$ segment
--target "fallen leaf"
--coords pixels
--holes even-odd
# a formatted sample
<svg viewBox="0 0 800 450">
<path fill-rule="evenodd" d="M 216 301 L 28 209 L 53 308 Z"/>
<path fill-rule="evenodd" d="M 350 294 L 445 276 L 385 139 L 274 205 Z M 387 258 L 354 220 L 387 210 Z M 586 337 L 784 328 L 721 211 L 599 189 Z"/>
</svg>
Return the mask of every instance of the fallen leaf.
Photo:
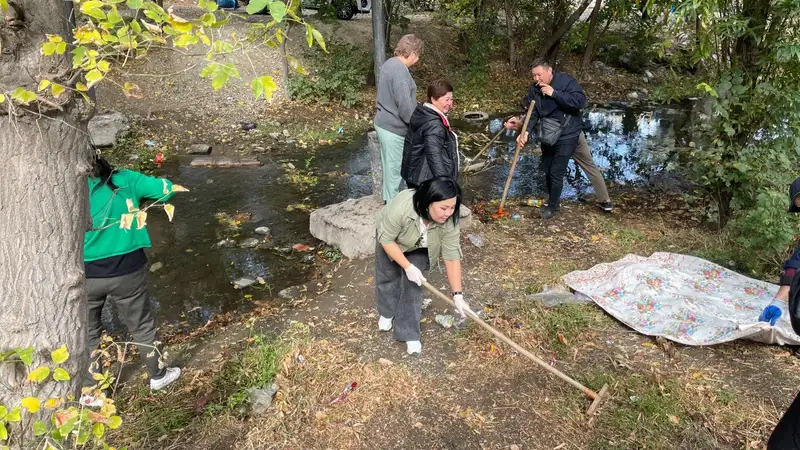
<svg viewBox="0 0 800 450">
<path fill-rule="evenodd" d="M 423 424 L 420 422 L 416 422 L 412 427 L 416 429 L 420 429 L 423 428 Z"/>
<path fill-rule="evenodd" d="M 680 418 L 678 416 L 670 415 L 669 414 L 668 418 L 670 422 L 674 423 L 678 423 L 680 422 Z"/>
<path fill-rule="evenodd" d="M 293 249 L 299 252 L 306 252 L 310 250 L 310 248 L 308 245 L 304 244 L 295 244 L 293 247 Z"/>
<path fill-rule="evenodd" d="M 142 229 L 146 226 L 147 214 L 147 213 L 143 211 L 140 211 L 135 214 L 135 216 L 137 223 L 137 230 Z"/>
<path fill-rule="evenodd" d="M 172 222 L 174 214 L 175 208 L 175 206 L 171 204 L 165 204 L 164 206 L 164 210 L 167 215 L 170 222 Z"/>
</svg>

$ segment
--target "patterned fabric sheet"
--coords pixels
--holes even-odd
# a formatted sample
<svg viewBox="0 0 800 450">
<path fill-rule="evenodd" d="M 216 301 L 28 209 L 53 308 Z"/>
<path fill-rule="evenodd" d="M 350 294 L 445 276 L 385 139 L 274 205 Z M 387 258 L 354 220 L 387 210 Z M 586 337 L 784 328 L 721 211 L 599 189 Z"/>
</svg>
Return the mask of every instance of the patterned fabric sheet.
<svg viewBox="0 0 800 450">
<path fill-rule="evenodd" d="M 800 337 L 794 333 L 786 309 L 774 327 L 758 320 L 760 313 L 772 300 L 779 286 L 749 278 L 703 259 L 674 253 L 655 253 L 648 258 L 636 255 L 628 255 L 616 262 L 597 265 L 589 270 L 572 272 L 563 277 L 563 281 L 571 288 L 590 297 L 607 312 L 639 333 L 652 336 L 660 336 L 682 344 L 696 346 L 717 344 L 739 339 L 746 339 L 767 343 L 800 345 Z"/>
</svg>

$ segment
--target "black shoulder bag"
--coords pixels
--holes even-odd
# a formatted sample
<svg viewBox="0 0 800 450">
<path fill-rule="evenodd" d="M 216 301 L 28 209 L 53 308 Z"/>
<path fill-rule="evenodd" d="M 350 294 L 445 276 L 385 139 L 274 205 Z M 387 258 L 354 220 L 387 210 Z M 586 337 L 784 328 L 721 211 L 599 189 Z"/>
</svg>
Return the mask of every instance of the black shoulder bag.
<svg viewBox="0 0 800 450">
<path fill-rule="evenodd" d="M 550 146 L 555 145 L 560 138 L 564 129 L 570 121 L 572 115 L 565 114 L 565 118 L 563 123 L 556 119 L 548 117 L 542 118 L 538 121 L 537 137 L 542 144 Z M 538 99 L 541 105 L 541 96 L 537 95 Z"/>
</svg>

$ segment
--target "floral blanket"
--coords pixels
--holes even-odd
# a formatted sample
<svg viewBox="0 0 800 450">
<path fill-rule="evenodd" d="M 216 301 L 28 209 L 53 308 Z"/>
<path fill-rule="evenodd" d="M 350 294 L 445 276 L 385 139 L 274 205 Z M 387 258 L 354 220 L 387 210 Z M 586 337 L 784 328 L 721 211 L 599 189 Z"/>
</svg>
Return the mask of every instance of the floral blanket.
<svg viewBox="0 0 800 450">
<path fill-rule="evenodd" d="M 695 346 L 717 344 L 743 338 L 768 343 L 800 345 L 800 337 L 793 332 L 786 310 L 774 327 L 758 320 L 760 313 L 772 300 L 779 286 L 746 277 L 723 267 L 696 257 L 670 253 L 655 253 L 648 258 L 636 255 L 628 255 L 616 262 L 598 265 L 588 270 L 572 272 L 563 277 L 563 281 L 571 288 L 590 297 L 611 315 L 642 334 L 663 337 L 682 344 Z"/>
</svg>

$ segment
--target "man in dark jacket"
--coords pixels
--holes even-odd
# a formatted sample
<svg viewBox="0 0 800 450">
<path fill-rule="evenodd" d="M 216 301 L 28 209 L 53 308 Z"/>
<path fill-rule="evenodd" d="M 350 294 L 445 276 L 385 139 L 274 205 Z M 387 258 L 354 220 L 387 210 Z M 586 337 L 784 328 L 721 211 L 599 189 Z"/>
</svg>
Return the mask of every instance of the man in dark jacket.
<svg viewBox="0 0 800 450">
<path fill-rule="evenodd" d="M 401 175 L 409 188 L 416 188 L 423 182 L 430 179 L 440 177 L 448 177 L 454 180 L 458 181 L 459 169 L 458 144 L 457 137 L 451 128 L 446 114 L 452 109 L 453 99 L 453 89 L 450 83 L 445 80 L 435 80 L 428 86 L 427 95 L 427 101 L 423 104 L 418 104 L 409 121 L 409 128 L 405 137 L 401 171 Z"/>
<path fill-rule="evenodd" d="M 552 145 L 542 144 L 542 159 L 546 176 L 546 187 L 549 197 L 548 206 L 541 210 L 541 218 L 548 219 L 560 211 L 560 199 L 568 163 L 577 147 L 580 134 L 583 128 L 581 109 L 586 106 L 587 100 L 582 88 L 574 78 L 561 72 L 554 72 L 550 63 L 545 58 L 538 58 L 530 65 L 534 80 L 523 103 L 526 109 L 532 101 L 536 101 L 535 108 L 530 120 L 528 129 L 522 132 L 517 139 L 519 146 L 528 143 L 529 135 L 538 129 L 544 119 L 557 120 L 561 127 L 560 138 Z"/>
</svg>

